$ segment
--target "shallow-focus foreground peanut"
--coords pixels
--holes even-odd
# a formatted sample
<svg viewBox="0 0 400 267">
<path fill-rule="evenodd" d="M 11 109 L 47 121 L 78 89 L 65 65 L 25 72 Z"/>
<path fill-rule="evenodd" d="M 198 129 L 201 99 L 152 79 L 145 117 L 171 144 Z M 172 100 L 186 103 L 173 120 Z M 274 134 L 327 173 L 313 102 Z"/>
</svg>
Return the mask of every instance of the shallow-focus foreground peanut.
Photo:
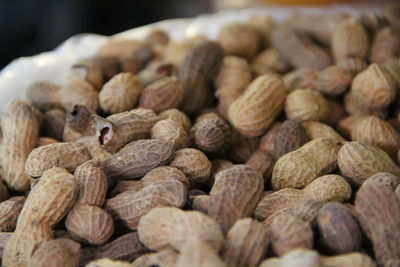
<svg viewBox="0 0 400 267">
<path fill-rule="evenodd" d="M 27 191 L 29 188 L 29 176 L 25 172 L 24 166 L 26 160 L 33 149 L 35 148 L 38 141 L 41 116 L 39 111 L 28 103 L 20 101 L 12 101 L 7 107 L 5 111 L 7 115 L 1 118 L 2 137 L 3 136 L 1 145 L 2 155 L 3 178 L 9 188 L 18 191 Z"/>
<path fill-rule="evenodd" d="M 319 176 L 328 173 L 336 168 L 339 149 L 341 148 L 341 143 L 333 139 L 315 139 L 307 143 L 298 149 L 286 154 L 277 160 L 274 168 L 271 181 L 273 189 L 294 188 L 303 188 Z"/>
<path fill-rule="evenodd" d="M 231 104 L 229 108 L 229 118 L 231 123 L 241 134 L 252 137 L 262 135 L 272 124 L 276 118 L 281 113 L 286 96 L 286 92 L 282 80 L 278 77 L 274 75 L 263 75 L 254 80 L 247 88 L 242 95 Z"/>
<path fill-rule="evenodd" d="M 222 255 L 227 265 L 235 267 L 244 266 L 254 267 L 257 266 L 266 250 L 268 244 L 267 233 L 263 225 L 259 222 L 250 218 L 246 218 L 237 220 L 228 232 L 222 251 Z"/>
<path fill-rule="evenodd" d="M 385 152 L 377 147 L 354 141 L 352 142 L 346 142 L 340 150 L 338 156 L 338 165 L 343 174 L 353 183 L 360 186 L 369 176 L 379 172 L 387 172 L 399 177 L 400 173 L 400 169 Z"/>
<path fill-rule="evenodd" d="M 261 173 L 250 166 L 244 165 L 234 165 L 234 166 L 218 173 L 216 176 L 214 184 L 210 192 L 210 196 L 208 214 L 216 220 L 220 224 L 225 234 L 237 220 L 252 214 L 261 196 L 263 188 L 263 178 Z"/>
<path fill-rule="evenodd" d="M 358 219 L 365 233 L 372 242 L 375 256 L 379 264 L 384 265 L 391 261 L 400 261 L 400 230 L 399 226 L 400 222 L 400 203 L 395 194 L 393 189 L 389 185 L 380 183 L 375 181 L 371 183 L 367 180 L 361 187 L 356 194 L 355 205 Z"/>
<path fill-rule="evenodd" d="M 26 200 L 23 208 L 18 219 L 16 229 L 6 246 L 3 258 L 3 264 L 6 266 L 25 266 L 33 254 L 36 248 L 41 244 L 52 239 L 52 233 L 51 231 L 55 224 L 63 218 L 75 202 L 78 188 L 76 178 L 64 169 L 60 168 L 54 168 L 45 171 L 37 184 L 32 189 Z"/>
</svg>

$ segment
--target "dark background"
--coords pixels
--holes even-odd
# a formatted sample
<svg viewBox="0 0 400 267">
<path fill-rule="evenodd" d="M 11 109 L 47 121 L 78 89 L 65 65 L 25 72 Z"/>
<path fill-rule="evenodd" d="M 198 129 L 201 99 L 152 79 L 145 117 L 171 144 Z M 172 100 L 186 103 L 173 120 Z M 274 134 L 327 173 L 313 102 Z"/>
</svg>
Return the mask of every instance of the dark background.
<svg viewBox="0 0 400 267">
<path fill-rule="evenodd" d="M 0 69 L 16 58 L 22 56 L 28 56 L 53 49 L 69 37 L 78 33 L 87 32 L 110 35 L 135 27 L 170 18 L 187 17 L 192 17 L 201 13 L 211 12 L 211 0 L 133 0 L 129 1 L 113 0 L 0 0 Z"/>
</svg>

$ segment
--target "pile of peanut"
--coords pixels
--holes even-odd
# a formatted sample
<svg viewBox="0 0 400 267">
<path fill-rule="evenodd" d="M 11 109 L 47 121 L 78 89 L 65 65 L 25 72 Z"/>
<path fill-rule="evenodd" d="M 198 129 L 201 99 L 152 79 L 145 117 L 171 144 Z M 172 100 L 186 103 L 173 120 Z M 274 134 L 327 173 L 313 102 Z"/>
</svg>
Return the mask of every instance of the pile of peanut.
<svg viewBox="0 0 400 267">
<path fill-rule="evenodd" d="M 220 30 L 217 40 L 212 41 L 202 36 L 173 42 L 163 30 L 155 29 L 143 40 L 112 40 L 100 48 L 96 56 L 76 61 L 62 85 L 41 80 L 27 88 L 27 101 L 13 100 L 1 116 L 0 249 L 3 267 L 27 266 L 204 267 L 347 267 L 400 266 L 400 33 L 400 4 L 391 3 L 378 14 L 365 14 L 357 18 L 343 13 L 328 16 L 296 14 L 280 24 L 270 17 L 258 16 L 246 21 L 227 24 Z"/>
</svg>

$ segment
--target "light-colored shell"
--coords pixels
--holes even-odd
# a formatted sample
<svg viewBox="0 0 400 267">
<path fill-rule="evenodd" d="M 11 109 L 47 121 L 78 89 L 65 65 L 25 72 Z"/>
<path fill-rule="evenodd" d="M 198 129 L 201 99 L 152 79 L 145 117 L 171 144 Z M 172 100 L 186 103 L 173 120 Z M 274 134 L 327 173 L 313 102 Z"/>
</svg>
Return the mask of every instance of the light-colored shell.
<svg viewBox="0 0 400 267">
<path fill-rule="evenodd" d="M 321 267 L 321 261 L 318 252 L 309 249 L 299 248 L 298 249 L 294 249 L 285 254 L 280 258 L 270 258 L 266 260 L 261 263 L 260 267 L 287 267 L 291 266 L 302 267 Z"/>
<path fill-rule="evenodd" d="M 165 231 L 167 235 L 167 239 L 169 244 L 182 253 L 186 241 L 193 239 L 197 239 L 202 242 L 204 242 L 217 252 L 221 249 L 224 238 L 224 236 L 218 223 L 212 218 L 208 216 L 203 213 L 196 211 L 187 211 L 183 213 L 179 213 L 175 216 L 168 218 L 168 222 Z"/>
<path fill-rule="evenodd" d="M 232 23 L 224 26 L 220 31 L 217 38 L 219 42 L 222 46 L 225 52 L 230 55 L 235 55 L 243 57 L 249 59 L 253 58 L 258 51 L 260 44 L 260 37 L 255 29 L 249 25 L 237 23 Z"/>
<path fill-rule="evenodd" d="M 370 109 L 382 109 L 388 107 L 394 100 L 396 96 L 396 81 L 386 68 L 373 63 L 365 70 L 357 75 L 354 79 L 352 83 L 351 92 L 354 99 L 362 105 Z"/>
<path fill-rule="evenodd" d="M 359 120 L 356 124 L 354 128 L 351 132 L 351 139 L 354 141 L 359 141 L 363 143 L 375 146 L 382 149 L 387 153 L 394 159 L 400 147 L 400 135 L 395 128 L 392 127 L 390 123 L 377 117 L 373 116 L 366 116 Z"/>
<path fill-rule="evenodd" d="M 267 233 L 263 225 L 259 222 L 250 218 L 246 218 L 236 221 L 236 222 L 229 231 L 222 250 L 222 256 L 228 266 L 237 267 L 242 267 L 246 266 L 251 267 L 255 267 L 261 260 L 268 246 Z"/>
<path fill-rule="evenodd" d="M 327 257 L 325 256 L 321 257 L 322 266 L 337 267 L 349 266 L 356 267 L 374 267 L 378 266 L 376 264 L 371 257 L 365 254 L 361 253 L 354 252 L 354 253 L 345 254 L 334 256 Z"/>
<path fill-rule="evenodd" d="M 309 139 L 311 140 L 319 138 L 330 138 L 336 140 L 340 142 L 345 142 L 345 139 L 341 136 L 331 127 L 325 124 L 315 121 L 307 121 L 302 123 L 302 125 Z"/>
<path fill-rule="evenodd" d="M 101 169 L 99 160 L 91 160 L 77 167 L 74 174 L 78 182 L 78 194 L 77 203 L 92 205 L 100 207 L 103 205 L 107 191 L 107 178 L 103 170 Z"/>
<path fill-rule="evenodd" d="M 180 105 L 183 98 L 184 92 L 182 83 L 175 77 L 167 77 L 157 80 L 146 87 L 141 94 L 139 102 L 139 107 L 151 109 L 157 112 L 161 112 L 169 109 L 178 107 Z"/>
<path fill-rule="evenodd" d="M 152 250 L 161 251 L 167 249 L 172 249 L 173 247 L 171 246 L 167 237 L 168 233 L 169 225 L 175 216 L 181 216 L 185 212 L 177 208 L 171 207 L 155 207 L 146 214 L 140 218 L 138 229 L 138 233 L 140 241 L 147 247 Z"/>
<path fill-rule="evenodd" d="M 267 48 L 259 53 L 253 61 L 252 60 L 251 66 L 253 70 L 257 75 L 261 75 L 275 73 L 283 73 L 287 71 L 289 67 L 287 63 L 279 54 L 274 48 Z"/>
<path fill-rule="evenodd" d="M 84 145 L 80 143 L 75 143 L 67 142 L 65 143 L 57 143 L 44 146 L 34 149 L 30 154 L 26 161 L 25 166 L 25 171 L 29 176 L 34 177 L 38 177 L 42 176 L 43 172 L 54 167 L 59 167 L 64 168 L 73 173 L 77 167 L 81 164 L 91 159 L 89 152 Z"/>
<path fill-rule="evenodd" d="M 51 230 L 53 226 L 63 218 L 75 202 L 77 191 L 77 182 L 74 176 L 69 174 L 67 170 L 60 168 L 54 168 L 45 171 L 37 184 L 32 189 L 26 200 L 23 208 L 18 219 L 16 229 L 8 243 L 5 249 L 3 257 L 3 264 L 6 266 L 24 266 L 31 257 L 35 249 L 42 243 L 50 240 L 52 236 Z"/>
<path fill-rule="evenodd" d="M 287 118 L 293 120 L 306 121 L 310 120 L 321 121 L 326 121 L 329 115 L 328 103 L 324 96 L 319 92 L 307 89 L 297 89 L 290 93 L 287 98 L 285 104 L 285 113 Z"/>
<path fill-rule="evenodd" d="M 352 80 L 352 76 L 343 68 L 334 65 L 327 68 L 320 72 L 316 81 L 315 89 L 319 91 L 323 94 L 330 96 L 334 96 L 339 95 L 343 93 L 348 89 L 350 85 Z"/>
<path fill-rule="evenodd" d="M 288 214 L 281 214 L 273 219 L 271 224 L 268 230 L 271 240 L 271 244 L 274 252 L 279 255 L 282 255 L 294 249 L 299 248 L 311 249 L 313 245 L 313 232 L 311 227 L 309 223 L 305 222 L 300 219 Z"/>
<path fill-rule="evenodd" d="M 68 112 L 73 110 L 74 105 L 81 105 L 85 106 L 92 112 L 96 112 L 99 107 L 99 97 L 98 93 L 93 86 L 89 83 L 81 79 L 73 77 L 69 77 L 63 85 L 61 89 L 58 94 L 60 100 L 64 109 Z"/>
<path fill-rule="evenodd" d="M 161 120 L 156 123 L 153 127 L 151 133 L 151 138 L 154 139 L 166 140 L 170 140 L 174 142 L 175 149 L 177 150 L 185 148 L 189 146 L 189 135 L 185 129 L 178 123 L 171 119 L 164 119 L 166 120 Z"/>
<path fill-rule="evenodd" d="M 333 32 L 332 40 L 331 44 L 333 53 L 335 57 L 336 61 L 346 58 L 351 57 L 365 58 L 367 56 L 369 45 L 368 36 L 366 31 L 362 24 L 354 18 L 349 18 L 341 23 Z"/>
<path fill-rule="evenodd" d="M 166 249 L 156 253 L 148 253 L 138 258 L 133 262 L 132 261 L 131 267 L 147 267 L 151 266 L 168 267 L 174 267 L 176 266 L 176 262 L 179 256 L 179 253 L 172 249 Z"/>
<path fill-rule="evenodd" d="M 73 238 L 80 241 L 94 245 L 100 245 L 105 243 L 110 238 L 114 231 L 114 224 L 112 219 L 110 215 L 102 209 L 98 207 L 85 204 L 76 204 L 69 213 L 66 219 L 65 224 L 68 231 Z"/>
<path fill-rule="evenodd" d="M 197 238 L 191 238 L 186 241 L 181 250 L 180 255 L 177 260 L 176 267 L 185 267 L 189 266 L 194 267 L 226 267 L 226 265 L 220 257 L 219 257 L 217 252 L 206 243 L 202 241 Z"/>
<path fill-rule="evenodd" d="M 338 153 L 338 165 L 343 174 L 350 179 L 350 181 L 360 186 L 369 176 L 379 172 L 387 172 L 399 177 L 400 177 L 400 169 L 384 151 L 374 146 L 355 141 L 345 143 Z"/>
<path fill-rule="evenodd" d="M 399 55 L 400 49 L 400 35 L 394 29 L 389 27 L 386 27 L 379 30 L 376 34 L 372 43 L 371 49 L 370 58 L 369 58 L 371 62 L 380 63 L 395 57 Z"/>
<path fill-rule="evenodd" d="M 298 68 L 284 75 L 283 78 L 285 87 L 288 92 L 292 92 L 293 91 L 300 88 L 302 89 L 306 89 L 315 90 L 316 85 L 316 81 L 320 72 L 318 70 L 310 68 Z"/>
<path fill-rule="evenodd" d="M 2 177 L 10 189 L 21 191 L 28 191 L 30 182 L 24 168 L 25 162 L 31 152 L 36 147 L 39 137 L 40 117 L 40 112 L 28 103 L 14 100 L 7 107 L 5 111 L 7 115 L 2 117 L 1 122 L 2 133 L 1 154 L 1 164 L 3 168 Z"/>
<path fill-rule="evenodd" d="M 191 127 L 191 122 L 189 118 L 186 114 L 182 112 L 177 109 L 173 108 L 174 109 L 169 109 L 162 112 L 158 115 L 159 120 L 170 119 L 174 120 L 176 122 L 182 126 L 188 133 Z"/>
<path fill-rule="evenodd" d="M 355 57 L 347 57 L 349 58 L 344 58 L 336 62 L 336 65 L 344 69 L 354 77 L 355 76 L 359 73 L 366 69 L 368 66 L 366 62 L 362 59 Z"/>
<path fill-rule="evenodd" d="M 99 94 L 100 107 L 106 112 L 112 114 L 127 111 L 135 107 L 143 88 L 138 78 L 134 75 L 130 73 L 120 73 L 112 78 L 112 79 L 105 84 Z"/>
<path fill-rule="evenodd" d="M 169 166 L 177 168 L 181 170 L 186 175 L 190 182 L 192 186 L 203 183 L 207 181 L 210 175 L 211 169 L 211 163 L 205 154 L 199 150 L 191 148 L 185 148 L 175 152 L 175 155 Z"/>
<path fill-rule="evenodd" d="M 284 88 L 282 80 L 278 77 L 273 75 L 263 75 L 254 80 L 248 87 L 243 94 L 230 105 L 229 110 L 229 118 L 233 126 L 242 134 L 252 137 L 262 135 L 272 124 L 281 111 L 283 107 L 286 96 L 286 92 Z"/>
<path fill-rule="evenodd" d="M 341 143 L 334 139 L 326 138 L 328 139 L 315 139 L 310 141 L 298 149 L 286 154 L 277 160 L 273 172 L 271 181 L 273 189 L 294 188 L 303 188 L 312 182 L 316 178 L 321 175 L 326 174 L 333 170 L 337 165 L 337 159 L 339 150 L 341 147 Z"/>
</svg>

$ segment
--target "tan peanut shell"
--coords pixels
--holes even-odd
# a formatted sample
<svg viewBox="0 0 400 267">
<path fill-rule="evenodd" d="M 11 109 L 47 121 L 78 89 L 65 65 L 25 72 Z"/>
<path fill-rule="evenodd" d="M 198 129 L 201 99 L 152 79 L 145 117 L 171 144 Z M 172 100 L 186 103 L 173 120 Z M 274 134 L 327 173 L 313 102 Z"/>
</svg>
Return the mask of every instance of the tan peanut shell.
<svg viewBox="0 0 400 267">
<path fill-rule="evenodd" d="M 173 120 L 179 124 L 180 124 L 188 133 L 191 127 L 191 122 L 189 118 L 186 114 L 182 112 L 177 109 L 173 108 L 174 109 L 169 109 L 162 112 L 158 115 L 159 120 L 169 119 Z"/>
<path fill-rule="evenodd" d="M 390 261 L 399 260 L 399 242 L 400 230 L 398 226 L 400 219 L 400 204 L 395 194 L 390 186 L 374 182 L 367 182 L 361 186 L 361 187 L 357 193 L 355 203 L 356 210 L 358 219 L 364 231 L 372 242 L 375 256 L 379 264 L 383 265 Z"/>
<path fill-rule="evenodd" d="M 101 259 L 95 260 L 88 263 L 85 267 L 129 267 L 131 266 L 130 263 L 124 261 L 120 261 L 112 260 L 107 258 L 103 258 Z"/>
<path fill-rule="evenodd" d="M 250 218 L 245 218 L 237 221 L 236 222 L 229 231 L 222 250 L 222 256 L 228 266 L 237 266 L 235 267 L 244 266 L 255 267 L 261 260 L 266 250 L 268 243 L 267 232 L 263 225 L 259 222 Z"/>
<path fill-rule="evenodd" d="M 141 93 L 139 103 L 139 107 L 155 110 L 153 111 L 157 112 L 161 112 L 173 108 L 177 108 L 181 104 L 183 97 L 184 93 L 184 89 L 182 83 L 175 77 L 167 77 L 157 80 L 146 87 Z"/>
<path fill-rule="evenodd" d="M 318 252 L 308 249 L 302 248 L 298 248 L 290 251 L 286 253 L 282 256 L 280 258 L 274 257 L 265 260 L 261 263 L 260 267 L 276 267 L 295 266 L 293 265 L 304 267 L 317 267 L 326 266 L 321 265 L 321 261 Z"/>
<path fill-rule="evenodd" d="M 148 267 L 152 266 L 167 267 L 175 267 L 179 254 L 174 250 L 170 249 L 166 249 L 159 252 L 153 253 L 148 253 L 139 257 L 135 261 L 131 263 L 131 267 Z"/>
<path fill-rule="evenodd" d="M 307 137 L 311 140 L 319 138 L 330 138 L 336 140 L 340 142 L 345 142 L 346 140 L 338 133 L 331 127 L 323 123 L 315 121 L 307 121 L 302 123 L 302 126 L 306 133 Z"/>
<path fill-rule="evenodd" d="M 363 59 L 355 57 L 349 57 L 338 60 L 336 63 L 336 65 L 344 69 L 353 77 L 367 68 L 368 66 L 367 64 Z"/>
<path fill-rule="evenodd" d="M 274 165 L 276 161 L 274 156 L 264 152 L 262 150 L 258 150 L 253 153 L 245 163 L 245 165 L 248 165 L 259 171 L 263 174 L 264 180 L 266 182 L 268 181 L 271 176 Z"/>
<path fill-rule="evenodd" d="M 233 24 L 228 24 L 221 28 L 221 30 L 219 31 L 217 39 L 226 53 L 230 55 L 234 55 L 243 57 L 247 59 L 253 58 L 258 51 L 260 44 L 260 37 L 255 29 L 249 25 L 237 23 L 231 23 Z"/>
<path fill-rule="evenodd" d="M 78 194 L 77 203 L 97 206 L 101 207 L 103 205 L 107 191 L 107 178 L 104 172 L 100 166 L 100 160 L 92 160 L 84 163 L 77 167 L 74 173 L 78 183 Z"/>
<path fill-rule="evenodd" d="M 99 94 L 100 107 L 107 113 L 111 113 L 112 114 L 127 111 L 133 108 L 136 104 L 139 98 L 139 96 L 143 88 L 138 78 L 134 75 L 130 73 L 120 73 L 115 76 L 109 81 L 105 84 Z"/>
<path fill-rule="evenodd" d="M 174 144 L 172 141 L 156 140 L 137 140 L 139 141 L 134 141 L 126 145 L 109 159 L 102 163 L 102 167 L 108 178 L 121 178 L 130 179 L 142 176 L 150 170 L 160 165 L 164 165 L 170 160 L 173 155 L 174 149 Z"/>
<path fill-rule="evenodd" d="M 389 155 L 394 159 L 400 147 L 400 135 L 397 130 L 390 125 L 390 123 L 377 117 L 373 116 L 366 116 L 359 120 L 356 124 L 351 132 L 351 139 L 354 141 L 359 141 L 363 143 L 375 146 L 382 149 Z"/>
<path fill-rule="evenodd" d="M 250 166 L 244 165 L 234 165 L 234 166 L 218 173 L 216 176 L 214 184 L 210 192 L 210 196 L 208 214 L 216 220 L 221 226 L 222 230 L 226 233 L 237 220 L 252 214 L 261 196 L 263 188 L 263 178 L 261 173 Z"/>
<path fill-rule="evenodd" d="M 306 121 L 310 120 L 321 121 L 326 121 L 328 117 L 329 113 L 328 103 L 325 97 L 319 92 L 308 89 L 296 89 L 288 95 L 285 104 L 285 113 L 287 118 L 291 120 Z"/>
<path fill-rule="evenodd" d="M 69 75 L 76 78 L 81 79 L 87 82 L 92 85 L 95 90 L 98 91 L 102 88 L 104 81 L 101 69 L 99 67 L 92 63 L 87 61 L 82 60 L 75 63 L 71 66 L 70 73 Z"/>
<path fill-rule="evenodd" d="M 80 265 L 84 265 L 90 261 L 95 259 L 108 258 L 114 260 L 118 260 L 131 261 L 144 254 L 148 252 L 148 250 L 139 240 L 137 232 L 129 232 L 104 245 L 95 247 L 86 247 L 81 250 Z"/>
<path fill-rule="evenodd" d="M 51 228 L 63 218 L 75 202 L 77 191 L 77 182 L 74 176 L 68 173 L 67 170 L 60 168 L 53 168 L 46 171 L 31 191 L 26 200 L 17 222 L 16 230 L 14 232 L 5 249 L 3 257 L 3 264 L 7 266 L 25 266 L 36 248 L 44 242 L 49 241 L 52 237 Z"/>
<path fill-rule="evenodd" d="M 233 166 L 234 165 L 231 161 L 223 159 L 215 159 L 211 161 L 212 165 L 211 170 L 210 177 L 207 183 L 210 187 L 211 188 L 214 183 L 215 179 L 215 177 L 219 172 L 227 169 Z"/>
<path fill-rule="evenodd" d="M 186 148 L 176 151 L 173 159 L 168 166 L 174 167 L 181 170 L 187 177 L 189 181 L 192 186 L 203 183 L 207 181 L 210 175 L 211 169 L 211 163 L 205 154 L 199 150 L 191 148 Z"/>
<path fill-rule="evenodd" d="M 375 262 L 371 259 L 371 257 L 365 254 L 361 253 L 353 252 L 354 253 L 343 254 L 335 256 L 331 256 L 327 257 L 328 256 L 321 257 L 322 266 L 337 267 L 345 266 L 364 267 L 375 267 L 377 266 Z"/>
<path fill-rule="evenodd" d="M 369 109 L 382 109 L 388 107 L 394 100 L 396 96 L 396 81 L 390 72 L 386 68 L 375 63 L 373 63 L 365 70 L 357 75 L 353 80 L 351 88 L 351 92 L 355 100 L 361 104 Z"/>
<path fill-rule="evenodd" d="M 26 198 L 23 196 L 15 196 L 17 197 L 12 197 L 9 199 L 0 203 L 0 232 L 13 232 L 16 226 L 17 220 L 22 209 Z"/>
<path fill-rule="evenodd" d="M 208 89 L 207 85 L 214 77 L 217 73 L 221 64 L 223 57 L 223 49 L 217 42 L 205 41 L 197 44 L 189 51 L 183 60 L 180 68 L 178 78 L 183 83 L 184 89 L 184 97 L 181 106 L 182 110 L 188 113 L 193 113 L 201 109 L 206 102 L 207 98 L 211 93 Z"/>
<path fill-rule="evenodd" d="M 204 152 L 209 153 L 222 152 L 226 150 L 231 140 L 231 129 L 228 123 L 218 115 L 215 113 L 207 113 L 200 116 L 196 119 L 196 122 L 191 129 L 190 134 L 193 144 L 197 147 Z"/>
<path fill-rule="evenodd" d="M 215 77 L 214 82 L 216 89 L 215 95 L 219 101 L 218 106 L 218 110 L 221 115 L 226 119 L 228 119 L 228 111 L 230 104 L 236 100 L 243 92 L 251 81 L 252 77 L 251 69 L 247 61 L 240 57 L 230 55 L 224 57 L 220 70 L 217 76 Z"/>
<path fill-rule="evenodd" d="M 271 182 L 274 189 L 291 188 L 303 188 L 319 176 L 331 172 L 337 165 L 337 159 L 339 150 L 341 146 L 341 143 L 333 139 L 315 139 L 307 143 L 298 149 L 287 154 L 278 159 L 274 168 Z"/>
<path fill-rule="evenodd" d="M 331 43 L 332 47 L 332 51 L 336 61 L 346 58 L 351 57 L 357 57 L 362 59 L 366 57 L 368 52 L 369 47 L 368 36 L 366 31 L 362 24 L 354 18 L 349 18 L 338 25 L 332 34 L 332 39 Z"/>
<path fill-rule="evenodd" d="M 189 197 L 189 198 L 191 202 L 191 206 L 193 210 L 202 212 L 206 214 L 208 214 L 209 201 L 210 199 L 209 195 L 197 195 L 199 196 L 195 196 Z"/>
<path fill-rule="evenodd" d="M 318 217 L 318 225 L 324 246 L 334 253 L 343 254 L 361 250 L 362 246 L 362 235 L 356 219 L 345 205 L 336 202 L 332 202 L 327 204 L 319 210 Z"/>
<path fill-rule="evenodd" d="M 59 167 L 64 168 L 71 172 L 72 172 L 81 164 L 91 159 L 89 152 L 83 144 L 77 143 L 66 142 L 64 143 L 57 143 L 44 146 L 34 149 L 29 155 L 26 161 L 25 166 L 25 170 L 26 174 L 32 177 L 38 177 L 42 176 L 43 172 L 54 167 Z"/>
<path fill-rule="evenodd" d="M 262 151 L 269 154 L 274 155 L 275 153 L 275 139 L 280 128 L 282 124 L 281 122 L 275 122 L 272 126 L 267 132 L 264 136 L 262 136 L 260 141 L 259 148 Z"/>
<path fill-rule="evenodd" d="M 318 77 L 319 73 L 319 71 L 315 69 L 310 68 L 306 68 L 302 67 L 304 68 L 298 68 L 290 72 L 286 73 L 283 77 L 285 88 L 288 92 L 291 92 L 297 89 L 306 89 L 315 90 L 316 85 L 316 81 Z"/>
<path fill-rule="evenodd" d="M 146 247 L 153 250 L 160 251 L 173 248 L 169 242 L 167 234 L 168 226 L 171 222 L 175 216 L 180 216 L 183 212 L 182 210 L 172 207 L 155 207 L 146 214 L 140 218 L 137 232 L 140 240 Z"/>
<path fill-rule="evenodd" d="M 39 137 L 38 142 L 36 147 L 38 147 L 45 146 L 50 144 L 59 143 L 59 141 L 53 138 L 49 137 Z"/>
<path fill-rule="evenodd" d="M 176 267 L 183 267 L 187 266 L 198 267 L 226 267 L 226 265 L 223 261 L 218 255 L 218 253 L 206 243 L 202 241 L 197 238 L 189 238 L 184 244 L 181 250 L 180 256 L 178 258 L 176 263 Z"/>
<path fill-rule="evenodd" d="M 134 193 L 129 192 L 125 192 L 118 195 L 117 196 L 106 201 L 105 207 L 106 211 L 110 213 L 114 219 L 120 219 L 131 229 L 136 229 L 139 223 L 140 217 L 146 214 L 150 210 L 155 207 L 164 206 L 172 206 L 181 207 L 186 203 L 187 191 L 182 183 L 174 179 L 168 179 L 156 182 L 151 185 L 146 187 L 139 191 Z"/>
<path fill-rule="evenodd" d="M 188 179 L 182 171 L 176 168 L 168 166 L 162 166 L 155 168 L 148 172 L 146 174 L 139 182 L 141 183 L 143 187 L 150 185 L 155 182 L 171 178 L 171 179 L 175 179 L 181 182 L 186 188 L 190 188 L 190 183 Z"/>
<path fill-rule="evenodd" d="M 270 42 L 270 35 L 272 31 L 276 26 L 276 22 L 274 18 L 271 16 L 263 14 L 264 15 L 259 14 L 261 15 L 255 15 L 250 17 L 250 18 L 247 22 L 249 25 L 256 29 L 261 38 L 261 42 L 263 46 L 269 46 Z"/>
<path fill-rule="evenodd" d="M 242 95 L 231 104 L 229 108 L 229 118 L 231 123 L 241 134 L 252 137 L 262 135 L 272 124 L 281 111 L 283 107 L 286 96 L 286 92 L 284 88 L 282 80 L 278 77 L 273 75 L 263 75 L 254 80 L 247 88 Z"/>
<path fill-rule="evenodd" d="M 217 252 L 221 249 L 223 243 L 224 237 L 219 224 L 212 218 L 205 214 L 197 211 L 185 211 L 187 212 L 175 214 L 177 216 L 172 216 L 166 226 L 165 230 L 167 239 L 169 244 L 177 250 L 181 252 L 184 248 L 185 244 L 188 240 L 194 239 L 198 239 L 199 241 L 204 242 Z"/>
<path fill-rule="evenodd" d="M 350 199 L 352 193 L 350 185 L 341 177 L 338 175 L 332 174 L 330 175 L 325 175 L 317 178 L 302 190 L 289 188 L 282 189 L 280 190 L 264 196 L 258 204 L 254 212 L 255 217 L 260 220 L 264 220 L 277 211 L 288 207 L 302 200 L 310 199 L 320 201 L 335 201 L 344 202 Z"/>
<path fill-rule="evenodd" d="M 27 262 L 27 267 L 34 267 L 57 266 L 74 267 L 78 265 L 79 261 L 80 253 L 80 244 L 68 239 L 57 239 L 51 240 L 43 244 L 36 250 L 31 259 Z"/>
<path fill-rule="evenodd" d="M 296 68 L 306 67 L 310 68 L 319 69 L 325 68 L 331 64 L 331 60 L 327 52 L 323 49 L 314 43 L 304 34 L 298 33 L 293 29 L 286 25 L 282 25 L 275 28 L 271 35 L 271 41 L 272 47 L 276 49 L 282 58 L 292 66 Z"/>
<path fill-rule="evenodd" d="M 168 43 L 170 39 L 168 33 L 161 29 L 154 29 L 156 30 L 152 30 L 149 34 L 147 34 L 145 39 L 146 43 L 152 46 L 159 46 L 164 45 Z"/>
<path fill-rule="evenodd" d="M 350 85 L 352 80 L 352 76 L 345 69 L 338 66 L 333 65 L 325 69 L 319 73 L 316 82 L 315 89 L 322 93 L 322 94 L 330 96 L 334 96 L 339 95 L 343 93 L 348 89 Z"/>
<path fill-rule="evenodd" d="M 280 73 L 278 74 L 284 73 L 289 69 L 289 65 L 287 63 L 279 54 L 274 48 L 267 48 L 259 53 L 254 59 L 251 63 L 251 67 L 252 69 L 257 75 L 258 76 L 266 74 Z"/>
<path fill-rule="evenodd" d="M 135 109 L 125 112 L 114 114 L 105 119 L 93 114 L 90 119 L 91 126 L 96 129 L 96 135 L 101 146 L 107 151 L 114 154 L 116 152 L 129 142 L 149 137 L 152 129 L 157 120 L 156 114 L 152 110 L 139 108 L 140 109 Z"/>
<path fill-rule="evenodd" d="M 2 177 L 7 184 L 9 188 L 18 191 L 27 191 L 29 188 L 29 176 L 25 172 L 24 166 L 26 160 L 31 152 L 36 146 L 38 141 L 41 116 L 39 111 L 31 105 L 25 102 L 14 100 L 6 107 L 5 111 L 7 115 L 3 117 L 1 121 L 2 135 L 3 137 L 1 145 L 2 155 L 1 163 L 3 168 Z"/>
<path fill-rule="evenodd" d="M 369 58 L 371 62 L 377 63 L 381 63 L 385 61 L 395 57 L 399 54 L 400 50 L 400 37 L 399 33 L 394 30 L 394 28 L 386 27 L 379 30 L 376 34 L 372 43 L 371 48 L 370 56 Z"/>
<path fill-rule="evenodd" d="M 68 231 L 72 237 L 76 240 L 81 241 L 94 245 L 100 245 L 105 243 L 110 238 L 114 231 L 114 224 L 112 219 L 110 215 L 102 209 L 98 207 L 85 204 L 76 204 L 71 210 L 66 218 L 65 225 Z"/>
<path fill-rule="evenodd" d="M 379 172 L 387 172 L 397 176 L 400 176 L 400 169 L 384 151 L 374 146 L 355 141 L 351 142 L 346 142 L 340 150 L 338 154 L 338 165 L 343 174 L 349 178 L 351 182 L 360 185 L 370 176 Z"/>
<path fill-rule="evenodd" d="M 273 251 L 278 255 L 282 255 L 287 252 L 296 248 L 302 248 L 311 249 L 313 245 L 313 232 L 309 223 L 305 222 L 298 218 L 294 216 L 286 214 L 282 214 L 274 218 L 268 230 L 271 239 L 271 243 Z"/>
<path fill-rule="evenodd" d="M 283 155 L 299 148 L 307 142 L 308 138 L 303 128 L 301 123 L 299 121 L 291 120 L 285 120 L 282 124 L 277 133 L 275 138 L 274 151 L 274 155 L 277 160 Z"/>
<path fill-rule="evenodd" d="M 101 163 L 108 159 L 112 157 L 112 155 L 101 146 L 97 137 L 95 136 L 88 136 L 79 139 L 75 142 L 83 144 L 89 152 L 90 155 L 93 160 L 99 160 Z"/>
<path fill-rule="evenodd" d="M 74 105 L 82 105 L 87 107 L 90 111 L 94 112 L 98 110 L 99 106 L 99 98 L 98 93 L 91 84 L 85 81 L 75 77 L 69 77 L 58 92 L 58 97 L 62 104 L 62 106 L 67 112 L 72 110 Z"/>
<path fill-rule="evenodd" d="M 165 140 L 169 140 L 174 142 L 175 149 L 177 150 L 185 148 L 189 146 L 189 135 L 185 129 L 178 123 L 171 119 L 164 119 L 166 120 L 161 120 L 155 123 L 151 131 L 151 138 L 154 139 Z"/>
</svg>

